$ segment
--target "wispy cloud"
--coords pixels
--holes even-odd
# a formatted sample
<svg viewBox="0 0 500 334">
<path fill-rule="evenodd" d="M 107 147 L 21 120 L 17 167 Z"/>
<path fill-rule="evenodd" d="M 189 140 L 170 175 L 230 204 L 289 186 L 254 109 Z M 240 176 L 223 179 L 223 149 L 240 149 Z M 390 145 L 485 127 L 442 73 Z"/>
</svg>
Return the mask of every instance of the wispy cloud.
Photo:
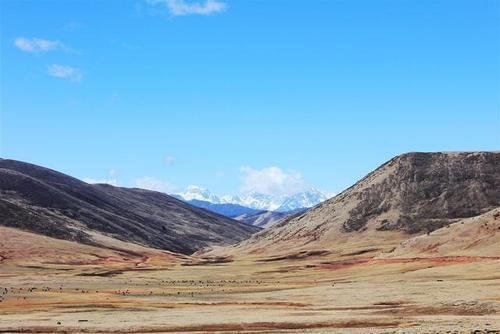
<svg viewBox="0 0 500 334">
<path fill-rule="evenodd" d="M 109 169 L 108 175 L 107 177 L 102 179 L 88 178 L 84 178 L 83 181 L 90 184 L 109 184 L 114 186 L 118 186 L 118 182 L 116 178 L 117 173 L 115 169 L 111 169 L 110 171 Z"/>
<path fill-rule="evenodd" d="M 146 0 L 147 3 L 152 4 L 161 4 L 165 5 L 173 16 L 198 15 L 209 15 L 224 12 L 227 8 L 227 3 L 217 0 L 210 0 L 190 2 L 183 0 Z"/>
<path fill-rule="evenodd" d="M 176 187 L 169 183 L 152 177 L 146 176 L 135 180 L 134 185 L 139 188 L 151 190 L 161 192 L 168 193 L 172 193 L 176 191 L 177 189 Z"/>
<path fill-rule="evenodd" d="M 70 20 L 65 26 L 66 29 L 72 31 L 78 30 L 84 28 L 85 26 L 86 25 L 82 22 L 74 20 Z"/>
<path fill-rule="evenodd" d="M 175 163 L 176 158 L 173 156 L 169 155 L 165 157 L 164 161 L 165 165 L 170 166 Z"/>
<path fill-rule="evenodd" d="M 64 45 L 59 41 L 55 40 L 51 40 L 36 38 L 28 39 L 23 37 L 19 37 L 14 40 L 14 45 L 22 51 L 32 53 L 37 53 L 46 52 L 60 48 L 64 48 Z"/>
<path fill-rule="evenodd" d="M 246 166 L 240 168 L 242 183 L 241 192 L 256 192 L 269 195 L 288 195 L 302 191 L 307 188 L 307 186 L 300 173 L 292 171 L 286 172 L 280 168 L 275 166 L 267 167 L 260 169 L 256 169 Z"/>
<path fill-rule="evenodd" d="M 100 179 L 88 178 L 84 178 L 83 181 L 90 184 L 109 184 L 117 187 L 118 183 L 116 179 Z"/>
<path fill-rule="evenodd" d="M 79 69 L 69 66 L 54 64 L 48 66 L 47 70 L 48 74 L 52 76 L 57 78 L 64 79 L 75 82 L 79 82 L 81 80 L 82 76 L 81 72 Z"/>
</svg>

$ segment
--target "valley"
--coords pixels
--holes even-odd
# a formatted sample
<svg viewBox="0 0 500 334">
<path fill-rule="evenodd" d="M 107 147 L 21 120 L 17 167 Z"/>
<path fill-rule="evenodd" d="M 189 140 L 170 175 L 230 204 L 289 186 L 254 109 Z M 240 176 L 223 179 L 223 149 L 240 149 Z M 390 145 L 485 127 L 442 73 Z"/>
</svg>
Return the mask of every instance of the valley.
<svg viewBox="0 0 500 334">
<path fill-rule="evenodd" d="M 309 210 L 288 216 L 275 225 L 262 230 L 190 205 L 156 192 L 97 185 L 90 186 L 57 172 L 28 164 L 6 161 L 0 163 L 3 208 L 0 226 L 0 333 L 386 333 L 500 333 L 500 154 L 491 152 L 464 153 L 414 153 L 395 157 L 340 194 Z M 192 253 L 190 240 L 204 243 Z M 50 199 L 32 189 L 49 189 Z M 199 221 L 200 217 L 210 218 L 214 228 Z M 106 228 L 109 222 L 120 228 L 120 233 Z M 90 206 L 98 213 L 92 216 L 84 209 Z M 214 230 L 222 227 L 227 228 L 221 237 Z M 170 229 L 184 238 L 172 239 Z M 205 239 L 204 229 L 214 234 Z M 156 221 L 167 228 L 156 229 Z M 139 211 L 129 210 L 123 201 Z"/>
<path fill-rule="evenodd" d="M 17 333 L 56 333 L 60 332 L 105 333 L 364 333 L 490 333 L 498 333 L 500 321 L 500 258 L 492 256 L 466 256 L 385 258 L 373 257 L 365 254 L 348 256 L 335 254 L 313 255 L 307 257 L 262 261 L 242 258 L 231 262 L 222 263 L 164 257 L 159 254 L 150 254 L 147 261 L 80 263 L 60 261 L 49 263 L 23 259 L 4 259 L 0 276 L 1 290 L 6 289 L 0 304 L 0 332 Z"/>
<path fill-rule="evenodd" d="M 265 1 L 209 0 L 0 0 L 0 334 L 500 334 L 500 0 Z"/>
</svg>

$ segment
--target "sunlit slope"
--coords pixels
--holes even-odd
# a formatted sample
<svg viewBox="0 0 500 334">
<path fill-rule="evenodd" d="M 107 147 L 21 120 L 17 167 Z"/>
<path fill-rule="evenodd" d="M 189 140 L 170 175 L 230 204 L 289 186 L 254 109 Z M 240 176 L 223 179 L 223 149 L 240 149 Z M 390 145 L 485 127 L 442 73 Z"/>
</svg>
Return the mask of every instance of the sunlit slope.
<svg viewBox="0 0 500 334">
<path fill-rule="evenodd" d="M 392 257 L 455 256 L 475 256 L 496 257 L 500 256 L 500 207 L 479 216 L 464 219 L 437 230 L 431 233 L 418 236 L 405 241 L 387 256 Z"/>
<path fill-rule="evenodd" d="M 455 222 L 460 219 L 476 216 L 500 206 L 500 152 L 462 152 L 460 153 L 409 153 L 395 157 L 337 196 L 303 214 L 284 221 L 245 240 L 236 247 L 213 251 L 237 255 L 246 255 L 286 254 L 299 251 L 324 250 L 341 253 L 368 252 L 384 252 L 388 251 L 405 239 L 439 229 Z"/>
<path fill-rule="evenodd" d="M 0 266 L 26 266 L 31 265 L 40 266 L 55 265 L 102 266 L 110 268 L 128 266 L 136 267 L 155 262 L 167 264 L 181 261 L 184 257 L 174 253 L 144 247 L 130 243 L 126 243 L 112 238 L 97 234 L 92 235 L 101 244 L 97 246 L 86 245 L 76 242 L 57 239 L 13 228 L 0 226 Z"/>
</svg>

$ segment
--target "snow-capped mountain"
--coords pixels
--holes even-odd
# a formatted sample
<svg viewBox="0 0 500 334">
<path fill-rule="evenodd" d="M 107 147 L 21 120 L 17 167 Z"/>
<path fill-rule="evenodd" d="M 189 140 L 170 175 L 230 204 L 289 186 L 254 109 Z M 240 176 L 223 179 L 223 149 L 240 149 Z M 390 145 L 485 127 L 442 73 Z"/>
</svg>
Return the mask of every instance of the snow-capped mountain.
<svg viewBox="0 0 500 334">
<path fill-rule="evenodd" d="M 232 203 L 251 208 L 260 210 L 273 211 L 279 207 L 281 203 L 281 198 L 277 196 L 273 196 L 254 192 L 250 193 L 246 193 L 239 196 L 235 196 L 231 199 Z"/>
<path fill-rule="evenodd" d="M 258 210 L 246 207 L 236 204 L 229 203 L 225 204 L 219 203 L 216 204 L 205 201 L 197 200 L 189 200 L 188 203 L 192 205 L 212 211 L 218 213 L 227 217 L 234 218 L 244 215 L 245 216 L 251 216 L 255 215 L 260 214 L 267 211 Z"/>
<path fill-rule="evenodd" d="M 328 199 L 326 195 L 316 189 L 312 188 L 311 190 L 303 192 L 288 196 L 286 196 L 281 204 L 275 211 L 282 212 L 286 212 L 295 210 L 303 208 L 309 208 L 314 206 Z"/>
<path fill-rule="evenodd" d="M 195 200 L 208 202 L 214 204 L 233 204 L 257 210 L 273 211 L 282 212 L 287 212 L 305 208 L 310 208 L 329 198 L 328 196 L 316 189 L 312 188 L 306 191 L 290 195 L 275 196 L 253 192 L 234 196 L 232 195 L 226 195 L 219 197 L 208 190 L 197 186 L 189 186 L 185 192 L 176 194 L 179 197 L 187 201 Z"/>
<path fill-rule="evenodd" d="M 215 204 L 219 204 L 220 200 L 216 195 L 212 193 L 208 190 L 204 188 L 192 185 L 191 185 L 189 186 L 188 186 L 185 192 L 176 194 L 186 201 L 196 200 L 208 202 Z"/>
</svg>

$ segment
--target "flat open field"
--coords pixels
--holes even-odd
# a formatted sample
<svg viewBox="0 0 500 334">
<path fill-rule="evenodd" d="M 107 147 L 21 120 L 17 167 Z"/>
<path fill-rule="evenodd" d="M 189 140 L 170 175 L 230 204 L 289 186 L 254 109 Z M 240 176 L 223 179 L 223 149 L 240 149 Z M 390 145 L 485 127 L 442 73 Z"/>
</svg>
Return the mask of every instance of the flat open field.
<svg viewBox="0 0 500 334">
<path fill-rule="evenodd" d="M 245 260 L 209 263 L 201 260 L 157 258 L 153 256 L 140 261 L 109 263 L 28 263 L 6 259 L 0 267 L 0 333 L 47 333 L 70 332 L 97 333 L 351 333 L 500 333 L 500 259 L 491 257 L 394 258 L 345 257 L 329 254 L 322 254 L 299 259 Z"/>
</svg>

